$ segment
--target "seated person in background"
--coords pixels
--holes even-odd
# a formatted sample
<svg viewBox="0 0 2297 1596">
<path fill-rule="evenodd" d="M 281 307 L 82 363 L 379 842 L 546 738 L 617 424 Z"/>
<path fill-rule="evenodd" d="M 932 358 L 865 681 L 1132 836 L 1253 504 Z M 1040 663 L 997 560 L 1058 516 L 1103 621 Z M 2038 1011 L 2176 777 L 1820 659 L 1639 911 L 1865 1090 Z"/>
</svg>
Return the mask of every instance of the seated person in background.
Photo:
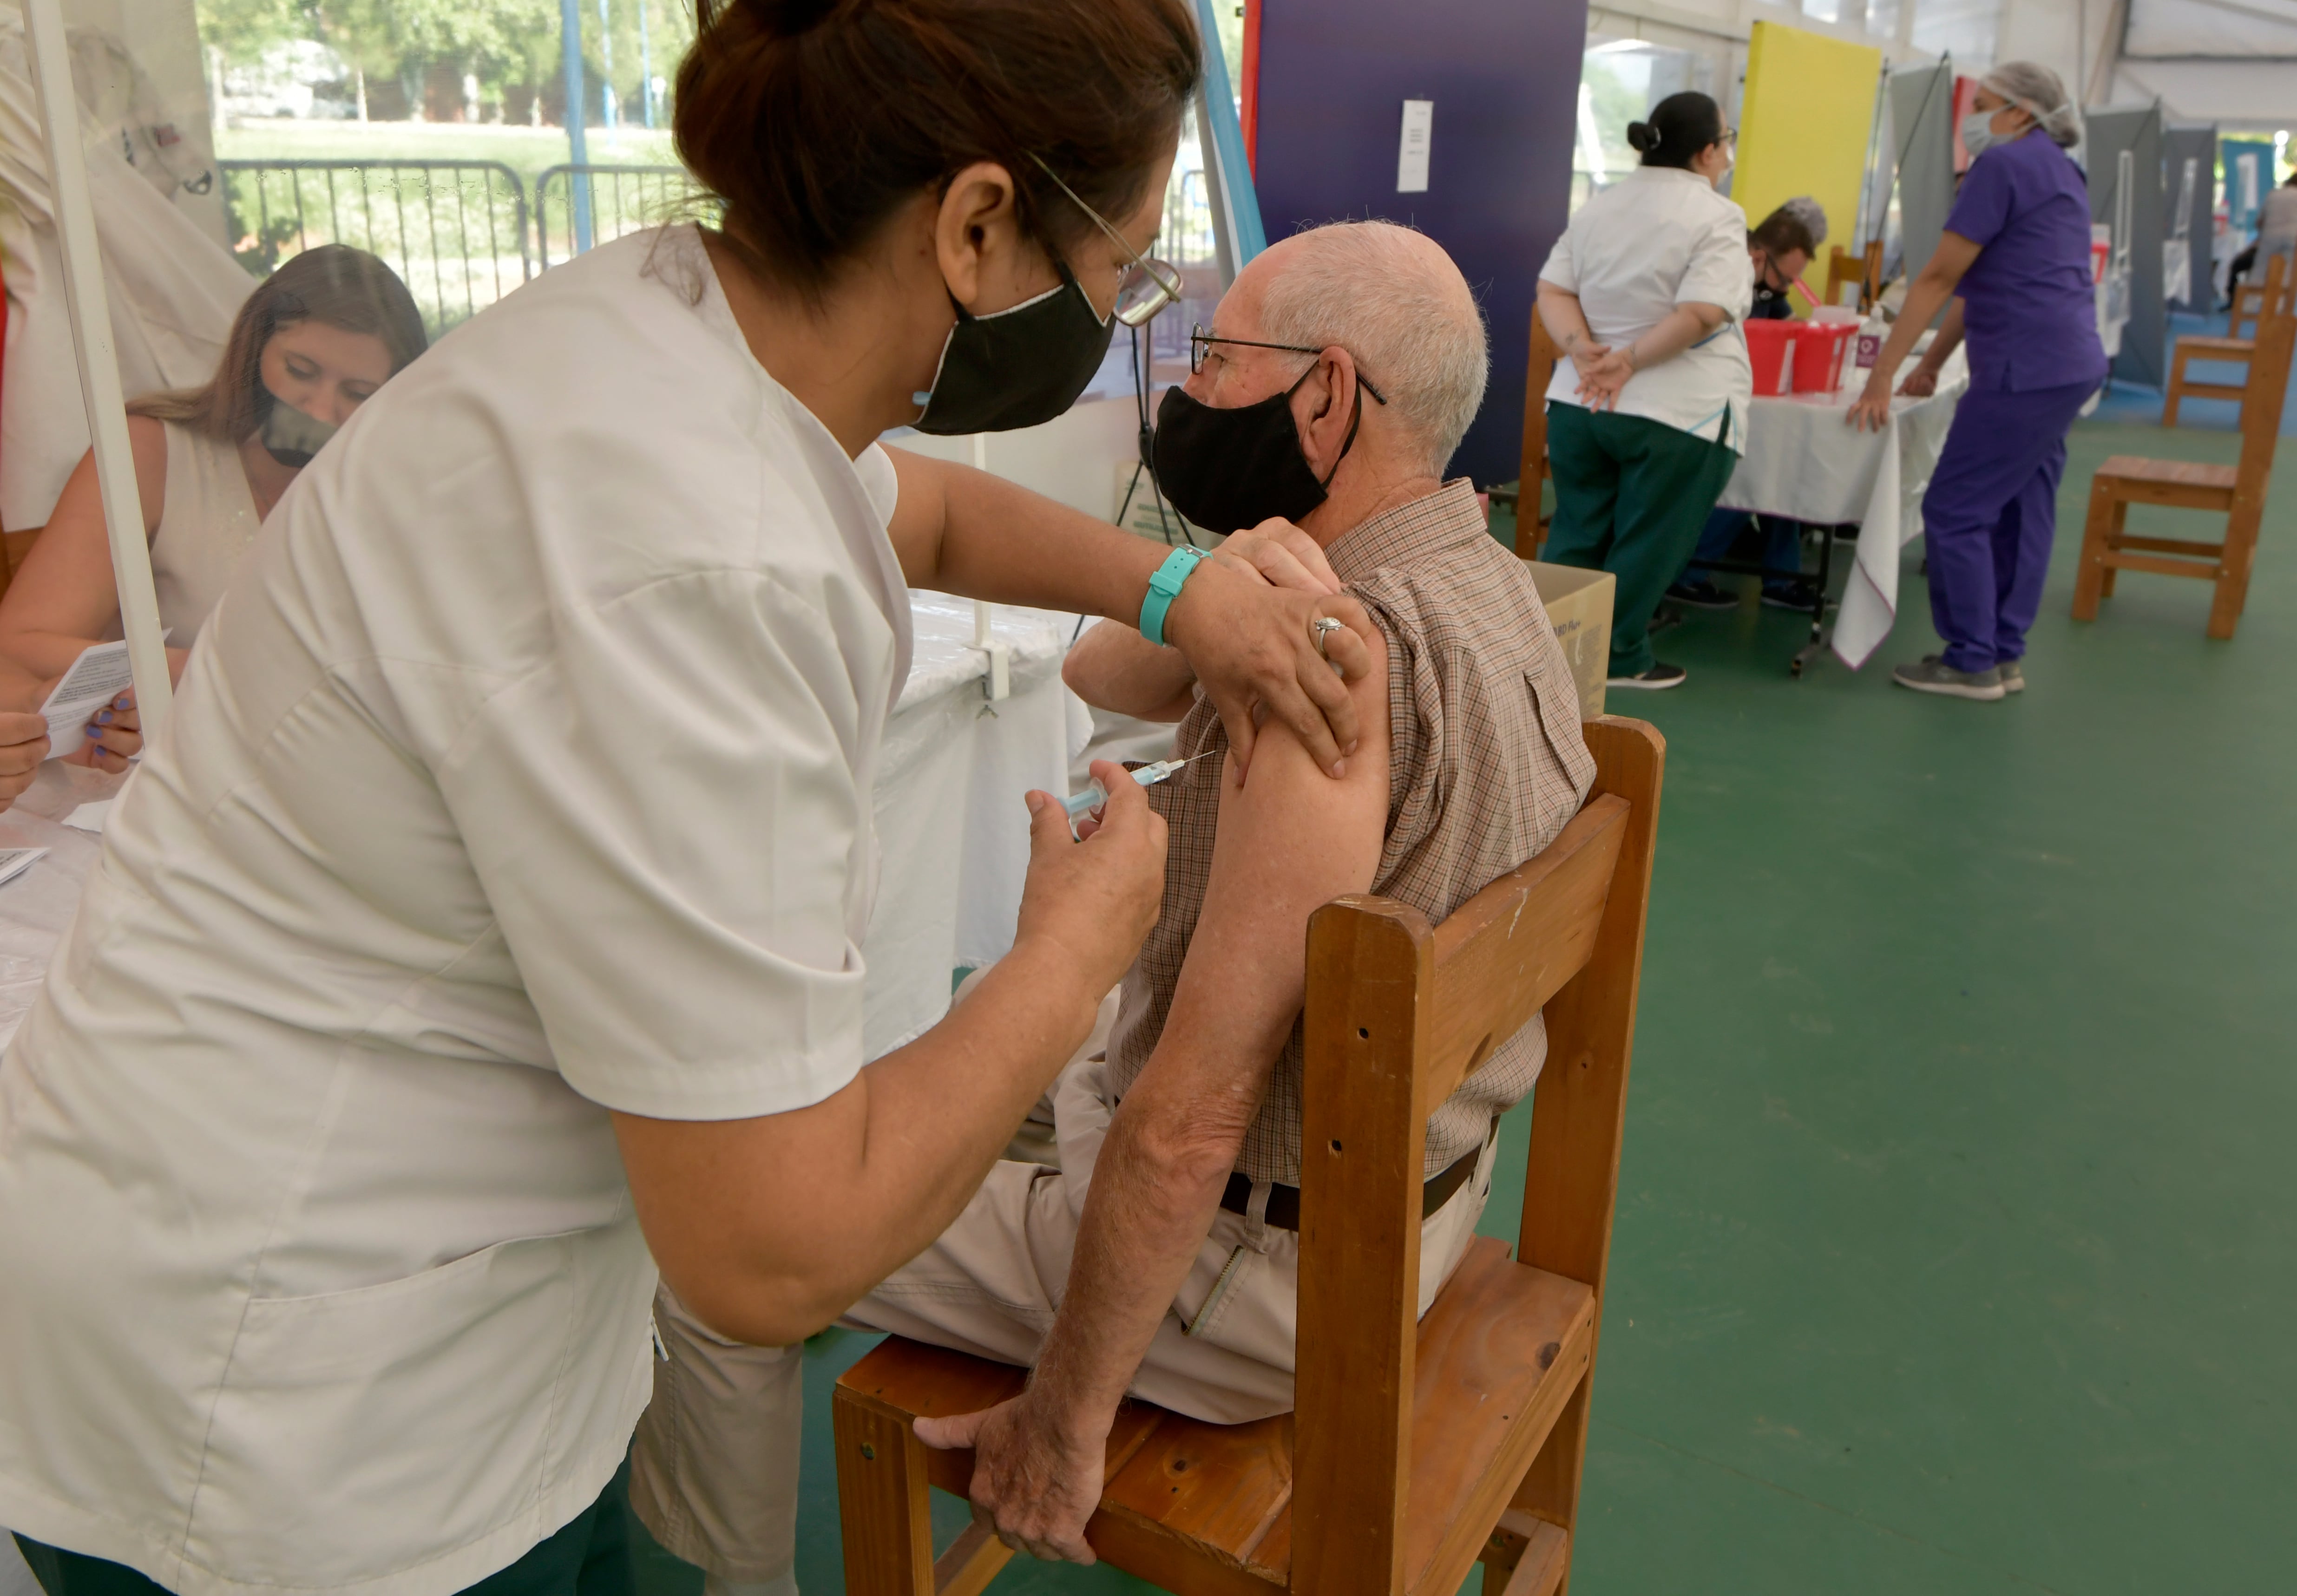
<svg viewBox="0 0 2297 1596">
<path fill-rule="evenodd" d="M 371 253 L 329 244 L 292 257 L 256 288 L 239 311 L 216 375 L 204 389 L 146 395 L 128 403 L 128 428 L 162 629 L 170 629 L 170 674 L 178 677 L 190 646 L 268 514 L 318 448 L 371 393 L 424 351 L 426 333 L 413 299 L 396 274 Z M 0 600 L 0 653 L 39 679 L 58 679 L 89 645 L 121 637 L 119 603 L 92 450 L 71 473 L 44 530 Z M 137 745 L 131 697 L 89 726 L 98 766 L 117 771 Z"/>
<path fill-rule="evenodd" d="M 1825 213 L 1815 200 L 1803 197 L 1786 201 L 1749 234 L 1749 251 L 1754 271 L 1754 298 L 1748 319 L 1790 319 L 1794 314 L 1792 285 L 1808 266 L 1826 234 Z M 1758 519 L 1750 512 L 1718 507 L 1712 513 L 1684 573 L 1665 591 L 1667 599 L 1695 609 L 1734 610 L 1741 601 L 1740 593 L 1716 585 L 1705 563 L 1728 558 L 1741 535 L 1755 528 Z M 1802 576 L 1801 524 L 1782 518 L 1764 516 L 1764 565 L 1780 575 L 1764 577 L 1761 602 L 1777 607 L 1809 610 L 1815 602 L 1810 582 Z"/>
<path fill-rule="evenodd" d="M 928 1444 L 977 1446 L 973 1500 L 1009 1539 L 1041 1555 L 1091 1560 L 1081 1534 L 1102 1486 L 1103 1444 L 1126 1392 L 1214 1423 L 1253 1420 L 1292 1407 L 1297 1276 L 1305 922 L 1318 906 L 1366 890 L 1412 903 L 1433 921 L 1546 846 L 1577 811 L 1593 779 L 1570 675 L 1525 566 L 1489 536 L 1470 482 L 1439 476 L 1479 405 L 1487 367 L 1484 326 L 1466 282 L 1439 246 L 1408 228 L 1369 221 L 1319 227 L 1272 246 L 1239 276 L 1194 348 L 1195 374 L 1164 402 L 1155 451 L 1165 495 L 1190 520 L 1222 531 L 1259 525 L 1223 549 L 1283 582 L 1353 594 L 1374 620 L 1373 670 L 1353 688 L 1365 733 L 1335 782 L 1272 720 L 1241 771 L 1178 653 L 1105 621 L 1072 651 L 1066 679 L 1091 703 L 1180 721 L 1177 756 L 1208 756 L 1149 794 L 1170 827 L 1163 916 L 1122 987 L 1105 1055 L 1074 1063 L 1051 1092 L 1058 1166 L 1004 1162 L 940 1241 L 853 1308 L 849 1320 L 1036 1369 L 1026 1395 L 986 1412 L 918 1425 Z M 1532 1089 L 1544 1056 L 1544 1028 L 1535 1018 L 1429 1118 L 1420 1308 L 1423 1313 L 1470 1240 L 1487 1194 L 1496 1119 Z"/>
</svg>

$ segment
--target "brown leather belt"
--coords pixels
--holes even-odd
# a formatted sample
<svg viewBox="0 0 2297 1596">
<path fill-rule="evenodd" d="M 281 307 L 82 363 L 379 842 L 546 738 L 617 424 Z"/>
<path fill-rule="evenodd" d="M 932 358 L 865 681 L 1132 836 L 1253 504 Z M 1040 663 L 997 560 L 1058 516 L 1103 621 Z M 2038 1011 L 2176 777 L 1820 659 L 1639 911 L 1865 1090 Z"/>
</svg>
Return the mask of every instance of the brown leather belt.
<svg viewBox="0 0 2297 1596">
<path fill-rule="evenodd" d="M 1478 1147 L 1427 1181 L 1423 1187 L 1422 1220 L 1434 1215 L 1473 1176 L 1483 1149 Z M 1300 1189 L 1272 1182 L 1264 1214 L 1266 1224 L 1296 1232 L 1300 1229 Z M 1239 1215 L 1248 1215 L 1253 1181 L 1240 1172 L 1231 1172 L 1221 1199 L 1221 1208 Z"/>
</svg>

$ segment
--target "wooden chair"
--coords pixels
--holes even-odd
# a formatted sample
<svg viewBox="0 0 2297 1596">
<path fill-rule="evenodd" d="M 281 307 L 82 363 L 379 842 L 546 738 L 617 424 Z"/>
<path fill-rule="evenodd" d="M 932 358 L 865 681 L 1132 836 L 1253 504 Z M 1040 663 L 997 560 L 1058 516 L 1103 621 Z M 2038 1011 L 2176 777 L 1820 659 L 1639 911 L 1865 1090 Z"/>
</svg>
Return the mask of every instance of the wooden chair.
<svg viewBox="0 0 2297 1596">
<path fill-rule="evenodd" d="M 1553 516 L 1544 508 L 1544 487 L 1553 475 L 1547 448 L 1546 393 L 1560 355 L 1535 309 L 1532 317 L 1525 392 L 1524 421 L 1517 491 L 1515 550 L 1525 560 L 1535 559 L 1546 539 Z"/>
<path fill-rule="evenodd" d="M 2242 397 L 2242 446 L 2237 465 L 2234 466 L 2115 456 L 2098 468 L 2093 485 L 2071 612 L 2075 620 L 2095 620 L 2101 599 L 2112 595 L 2118 572 L 2126 570 L 2209 580 L 2216 586 L 2207 630 L 2211 638 L 2231 639 L 2244 605 L 2297 338 L 2297 317 L 2286 298 L 2260 322 Z M 2221 542 L 2130 536 L 2124 531 L 2128 506 L 2135 502 L 2223 513 L 2228 519 Z"/>
<path fill-rule="evenodd" d="M 2193 382 L 2186 375 L 2188 360 L 2249 366 L 2254 354 L 2257 337 L 2242 335 L 2243 321 L 2254 314 L 2260 326 L 2266 315 L 2289 313 L 2293 292 L 2297 290 L 2297 273 L 2284 274 L 2288 261 L 2277 255 L 2270 259 L 2263 284 L 2237 285 L 2227 335 L 2186 335 L 2176 340 L 2166 391 L 2162 426 L 2178 426 L 2182 399 L 2188 396 L 2243 400 L 2248 385 Z"/>
<path fill-rule="evenodd" d="M 1840 245 L 1833 247 L 1829 259 L 1827 287 L 1823 303 L 1832 306 L 1843 305 L 1840 289 L 1847 284 L 1857 284 L 1859 291 L 1855 306 L 1863 310 L 1868 308 L 1878 290 L 1882 257 L 1881 240 L 1871 240 L 1860 256 L 1853 257 Z"/>
<path fill-rule="evenodd" d="M 1412 908 L 1371 896 L 1344 897 L 1317 911 L 1309 926 L 1297 1412 L 1252 1424 L 1209 1426 L 1136 1402 L 1121 1410 L 1108 1444 L 1104 1497 L 1086 1532 L 1099 1557 L 1143 1579 L 1189 1596 L 1451 1596 L 1478 1559 L 1494 1596 L 1547 1596 L 1564 1588 L 1576 1520 L 1618 1163 L 1664 745 L 1647 723 L 1607 717 L 1585 724 L 1599 772 L 1589 801 L 1553 844 L 1432 927 Z M 932 1452 L 913 1436 L 913 1418 L 976 1411 L 1019 1393 L 1025 1371 L 892 1337 L 839 1380 L 833 1406 L 847 1590 L 853 1596 L 974 1596 L 1010 1555 L 976 1525 L 934 1559 L 926 1490 L 968 1491 L 971 1453 Z M 1550 1050 L 1536 1089 L 1519 1251 L 1480 1238 L 1416 1326 L 1423 1143 L 1428 1110 L 1544 1005 Z"/>
</svg>

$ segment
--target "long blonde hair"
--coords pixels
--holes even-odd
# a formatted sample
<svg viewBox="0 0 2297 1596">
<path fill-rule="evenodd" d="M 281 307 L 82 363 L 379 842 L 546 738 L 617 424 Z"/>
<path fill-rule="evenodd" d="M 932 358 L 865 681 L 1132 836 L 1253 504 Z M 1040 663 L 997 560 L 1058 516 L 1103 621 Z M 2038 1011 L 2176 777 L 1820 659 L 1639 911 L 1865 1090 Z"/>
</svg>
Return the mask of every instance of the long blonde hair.
<svg viewBox="0 0 2297 1596">
<path fill-rule="evenodd" d="M 364 250 L 331 243 L 296 254 L 257 286 L 238 313 L 215 375 L 204 387 L 154 392 L 128 402 L 128 414 L 175 422 L 219 441 L 235 443 L 251 434 L 263 420 L 260 358 L 272 336 L 282 327 L 308 319 L 381 339 L 390 353 L 393 375 L 422 354 L 428 344 L 420 315 L 404 283 L 384 262 Z"/>
</svg>

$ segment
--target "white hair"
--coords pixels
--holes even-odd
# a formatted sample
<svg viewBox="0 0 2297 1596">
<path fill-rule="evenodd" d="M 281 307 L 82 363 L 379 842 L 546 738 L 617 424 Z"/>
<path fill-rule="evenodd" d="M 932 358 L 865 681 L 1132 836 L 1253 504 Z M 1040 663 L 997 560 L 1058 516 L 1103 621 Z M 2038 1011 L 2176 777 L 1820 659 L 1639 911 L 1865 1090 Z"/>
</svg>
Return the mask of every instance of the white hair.
<svg viewBox="0 0 2297 1596">
<path fill-rule="evenodd" d="M 1824 209 L 1815 198 L 1809 196 L 1799 196 L 1783 202 L 1777 209 L 1799 219 L 1808 230 L 1815 246 L 1824 243 L 1828 232 L 1828 219 Z"/>
<path fill-rule="evenodd" d="M 1304 245 L 1267 284 L 1261 309 L 1262 328 L 1271 341 L 1312 347 L 1342 346 L 1354 358 L 1364 379 L 1385 397 L 1388 411 L 1425 449 L 1430 473 L 1441 473 L 1480 407 L 1487 377 L 1488 354 L 1483 317 L 1461 274 L 1441 248 L 1411 228 L 1383 221 L 1333 223 L 1297 235 L 1290 243 Z"/>
<path fill-rule="evenodd" d="M 2029 112 L 2052 140 L 2062 148 L 2071 148 L 2082 141 L 2082 125 L 2078 111 L 2071 105 L 2062 79 L 2054 70 L 2033 62 L 2011 62 L 1998 67 L 1980 78 L 1981 85 Z"/>
</svg>

